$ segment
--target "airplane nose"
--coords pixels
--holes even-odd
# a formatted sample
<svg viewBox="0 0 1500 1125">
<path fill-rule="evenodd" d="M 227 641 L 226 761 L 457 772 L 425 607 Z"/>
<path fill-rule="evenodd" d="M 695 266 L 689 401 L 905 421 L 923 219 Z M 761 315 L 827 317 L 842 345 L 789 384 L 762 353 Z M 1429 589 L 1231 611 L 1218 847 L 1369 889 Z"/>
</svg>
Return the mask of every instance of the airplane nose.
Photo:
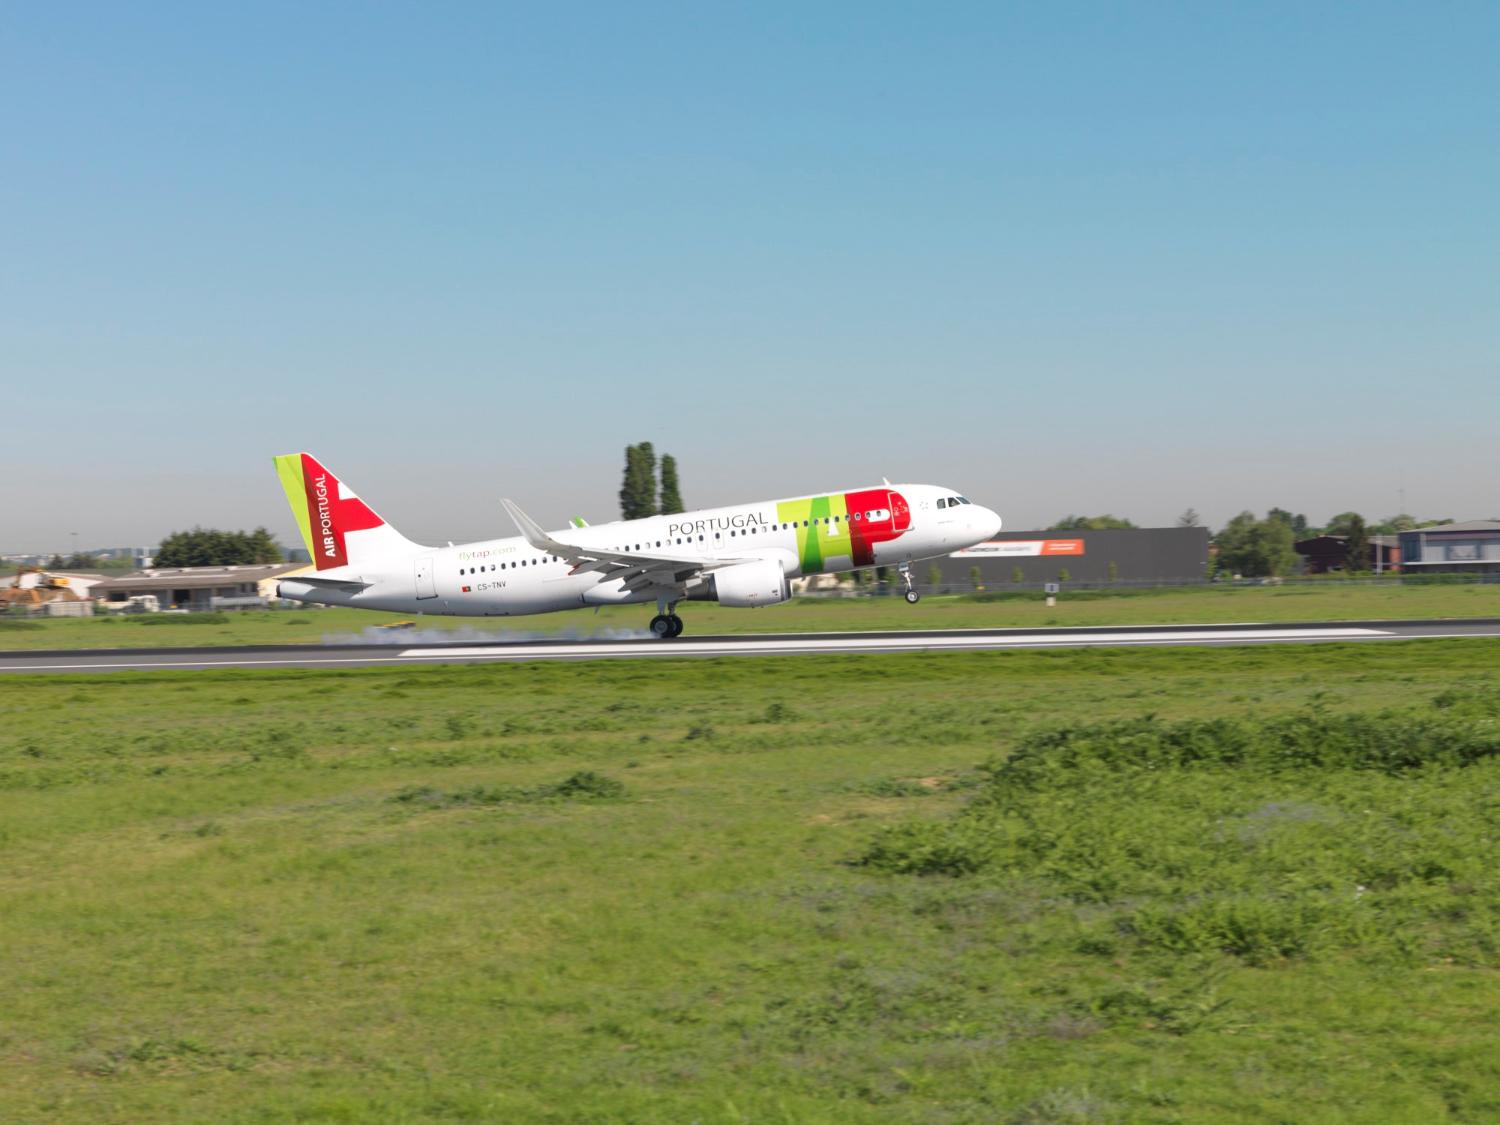
<svg viewBox="0 0 1500 1125">
<path fill-rule="evenodd" d="M 999 533 L 1003 525 L 1001 517 L 991 509 L 980 507 L 976 515 L 976 529 L 987 539 L 992 538 Z"/>
</svg>

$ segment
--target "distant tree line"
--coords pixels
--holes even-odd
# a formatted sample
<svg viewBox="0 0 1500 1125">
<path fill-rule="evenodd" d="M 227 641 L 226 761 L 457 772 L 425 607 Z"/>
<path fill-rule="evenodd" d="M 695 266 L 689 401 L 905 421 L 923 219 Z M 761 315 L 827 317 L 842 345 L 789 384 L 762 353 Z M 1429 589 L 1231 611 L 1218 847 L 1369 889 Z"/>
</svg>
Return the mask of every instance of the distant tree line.
<svg viewBox="0 0 1500 1125">
<path fill-rule="evenodd" d="M 1137 526 L 1131 520 L 1107 514 L 1095 516 L 1078 516 L 1069 514 L 1050 526 L 1047 530 L 1089 530 L 1132 529 Z"/>
<path fill-rule="evenodd" d="M 1295 571 L 1301 562 L 1293 547 L 1295 541 L 1326 535 L 1344 538 L 1345 569 L 1352 572 L 1369 570 L 1373 556 L 1373 538 L 1450 523 L 1451 519 L 1421 520 L 1403 513 L 1374 522 L 1367 521 L 1359 512 L 1347 511 L 1335 515 L 1322 527 L 1310 525 L 1305 515 L 1293 513 L 1286 509 L 1271 508 L 1264 519 L 1258 519 L 1249 511 L 1240 512 L 1215 537 L 1218 569 L 1248 577 L 1279 576 Z"/>
<path fill-rule="evenodd" d="M 1324 527 L 1311 525 L 1306 516 L 1273 506 L 1262 519 L 1247 510 L 1237 515 L 1213 536 L 1217 570 L 1249 577 L 1276 577 L 1298 571 L 1302 562 L 1293 545 L 1299 540 L 1324 535 L 1345 537 L 1346 568 L 1352 572 L 1369 569 L 1373 536 L 1388 535 L 1451 523 L 1452 519 L 1420 519 L 1404 513 L 1370 523 L 1358 512 L 1348 511 L 1333 516 Z M 1093 530 L 1136 527 L 1131 520 L 1111 515 L 1083 516 L 1069 515 L 1053 523 L 1048 530 Z M 1200 527 L 1200 515 L 1190 507 L 1177 518 L 1177 526 Z"/>
<path fill-rule="evenodd" d="M 259 527 L 250 532 L 196 527 L 189 531 L 173 532 L 162 541 L 155 558 L 155 565 L 159 567 L 181 567 L 251 565 L 284 562 L 286 557 L 267 528 Z"/>
<path fill-rule="evenodd" d="M 99 556 L 83 552 L 76 552 L 65 557 L 58 552 L 49 558 L 45 567 L 50 570 L 58 570 L 62 569 L 94 571 L 100 569 L 103 563 Z"/>
<path fill-rule="evenodd" d="M 619 495 L 622 518 L 629 520 L 643 518 L 659 514 L 671 514 L 684 511 L 676 460 L 671 454 L 664 454 L 660 460 L 660 485 L 657 478 L 658 463 L 652 442 L 642 442 L 626 447 L 623 480 Z"/>
</svg>

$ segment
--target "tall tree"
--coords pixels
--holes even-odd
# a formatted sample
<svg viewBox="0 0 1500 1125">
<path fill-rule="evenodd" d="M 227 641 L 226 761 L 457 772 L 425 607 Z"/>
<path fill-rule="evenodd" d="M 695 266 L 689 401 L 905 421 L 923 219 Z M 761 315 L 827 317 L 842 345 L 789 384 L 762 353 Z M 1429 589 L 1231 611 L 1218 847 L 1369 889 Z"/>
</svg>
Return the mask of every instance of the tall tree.
<svg viewBox="0 0 1500 1125">
<path fill-rule="evenodd" d="M 1328 535 L 1347 535 L 1353 522 L 1357 520 L 1362 527 L 1364 523 L 1362 516 L 1356 512 L 1350 511 L 1338 514 L 1331 518 L 1323 532 Z"/>
<path fill-rule="evenodd" d="M 1270 515 L 1259 521 L 1250 511 L 1242 511 L 1221 530 L 1215 540 L 1219 550 L 1218 561 L 1220 568 L 1249 577 L 1279 576 L 1291 572 L 1300 560 L 1293 547 L 1293 534 L 1288 520 Z"/>
<path fill-rule="evenodd" d="M 624 475 L 620 496 L 622 518 L 629 520 L 642 518 L 657 514 L 656 464 L 654 450 L 650 442 L 642 442 L 635 445 L 627 446 Z"/>
<path fill-rule="evenodd" d="M 1363 518 L 1355 513 L 1347 524 L 1345 550 L 1345 569 L 1352 573 L 1370 569 L 1372 560 L 1372 545 Z"/>
<path fill-rule="evenodd" d="M 1272 518 L 1281 520 L 1289 526 L 1295 538 L 1302 538 L 1306 536 L 1308 529 L 1307 517 L 1303 514 L 1295 514 L 1286 509 L 1272 508 L 1267 515 L 1268 519 Z"/>
<path fill-rule="evenodd" d="M 660 466 L 660 501 L 659 510 L 661 514 L 672 514 L 684 511 L 684 505 L 680 493 L 677 465 L 675 457 L 669 454 L 662 454 Z"/>
<path fill-rule="evenodd" d="M 1177 526 L 1182 527 L 1195 527 L 1200 526 L 1201 518 L 1197 510 L 1189 506 L 1177 519 Z"/>
<path fill-rule="evenodd" d="M 263 526 L 254 529 L 248 536 L 248 544 L 252 557 L 252 562 L 258 564 L 271 564 L 285 561 L 285 554 L 270 532 Z"/>
<path fill-rule="evenodd" d="M 647 515 L 657 514 L 658 507 L 657 474 L 657 460 L 652 442 L 644 441 L 637 445 L 642 470 L 643 493 Z"/>
</svg>

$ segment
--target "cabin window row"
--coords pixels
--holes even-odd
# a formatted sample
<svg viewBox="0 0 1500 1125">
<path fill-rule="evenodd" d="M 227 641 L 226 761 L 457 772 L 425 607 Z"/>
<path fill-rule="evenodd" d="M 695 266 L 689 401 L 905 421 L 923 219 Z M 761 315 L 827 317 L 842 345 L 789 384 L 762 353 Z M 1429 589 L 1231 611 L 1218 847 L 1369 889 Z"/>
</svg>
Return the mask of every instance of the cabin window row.
<svg viewBox="0 0 1500 1125">
<path fill-rule="evenodd" d="M 857 512 L 845 517 L 835 516 L 773 524 L 763 530 L 781 531 L 821 524 L 830 525 L 867 519 L 874 521 L 890 519 L 890 511 L 881 509 L 865 513 Z M 675 545 L 691 544 L 694 540 L 692 536 L 654 542 L 656 548 Z M 760 533 L 760 527 L 752 525 L 744 529 L 730 530 L 730 538 Z M 653 542 L 641 543 L 616 547 L 618 551 L 639 551 L 652 548 Z M 722 533 L 716 531 L 713 537 L 717 540 L 723 539 Z M 705 542 L 705 535 L 697 535 L 697 542 Z"/>
<path fill-rule="evenodd" d="M 888 510 L 878 509 L 867 512 L 857 512 L 846 517 L 834 516 L 779 523 L 770 526 L 766 531 L 781 531 L 820 524 L 829 525 L 866 520 L 887 520 L 891 517 Z M 542 559 L 527 559 L 488 565 L 488 571 L 530 565 L 563 561 L 547 555 Z M 616 550 L 622 552 L 631 550 L 638 551 L 652 548 L 652 542 L 641 544 L 618 546 Z M 761 528 L 753 526 L 747 528 L 729 531 L 730 537 L 744 536 L 759 532 Z M 459 569 L 460 575 L 480 573 L 487 571 L 484 566 Z M 675 539 L 675 545 L 692 544 L 693 537 Z M 673 545 L 673 539 L 655 542 L 655 548 Z M 717 531 L 713 537 L 717 540 L 722 539 L 722 534 Z M 955 507 L 961 499 L 954 497 L 951 502 Z M 699 542 L 705 541 L 705 536 L 701 534 L 696 537 Z M 944 501 L 940 500 L 937 506 L 944 507 Z"/>
<path fill-rule="evenodd" d="M 539 559 L 524 559 L 478 567 L 460 568 L 459 575 L 472 575 L 478 573 L 492 572 L 498 569 L 513 569 L 519 566 L 531 566 L 564 561 L 549 555 Z"/>
</svg>

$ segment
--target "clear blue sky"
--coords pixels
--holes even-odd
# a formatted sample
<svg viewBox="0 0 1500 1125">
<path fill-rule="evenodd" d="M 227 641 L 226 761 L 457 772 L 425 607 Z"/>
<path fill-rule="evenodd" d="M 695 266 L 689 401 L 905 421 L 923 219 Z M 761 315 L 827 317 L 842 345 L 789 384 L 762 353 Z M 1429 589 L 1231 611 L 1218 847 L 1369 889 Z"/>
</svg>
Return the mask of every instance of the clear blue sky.
<svg viewBox="0 0 1500 1125">
<path fill-rule="evenodd" d="M 1494 454 L 1500 410 L 1500 6 L 1492 4 L 569 5 L 11 4 L 0 18 L 0 380 L 6 390 L 0 550 L 148 542 L 192 523 L 293 532 L 269 457 L 311 448 L 411 537 L 436 541 L 512 533 L 496 498 L 510 495 L 545 523 L 613 517 L 623 445 L 646 438 L 678 456 L 690 506 L 905 478 L 950 483 L 998 509 L 1016 529 L 1079 511 L 1165 524 L 1191 505 L 1217 526 L 1241 508 L 1394 513 L 1470 518 L 1500 515 Z"/>
</svg>

